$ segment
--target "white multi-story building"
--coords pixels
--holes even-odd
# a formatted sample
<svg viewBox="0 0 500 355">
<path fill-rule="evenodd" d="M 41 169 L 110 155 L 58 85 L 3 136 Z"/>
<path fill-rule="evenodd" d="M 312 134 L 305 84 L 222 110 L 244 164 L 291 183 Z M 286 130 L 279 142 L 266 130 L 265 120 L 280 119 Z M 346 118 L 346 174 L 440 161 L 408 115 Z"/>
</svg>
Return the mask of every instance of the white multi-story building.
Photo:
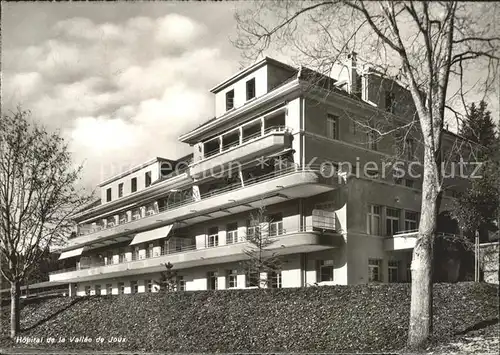
<svg viewBox="0 0 500 355">
<path fill-rule="evenodd" d="M 244 237 L 252 231 L 249 214 L 264 205 L 270 221 L 269 230 L 275 242 L 269 247 L 282 257 L 283 265 L 280 273 L 272 275 L 271 287 L 297 287 L 319 285 L 407 281 L 415 235 L 411 233 L 418 227 L 421 198 L 421 178 L 398 177 L 380 165 L 400 152 L 392 134 L 379 136 L 367 127 L 378 128 L 381 122 L 399 125 L 412 119 L 415 113 L 409 92 L 369 70 L 362 72 L 355 68 L 355 57 L 350 57 L 345 73 L 341 71 L 336 80 L 318 75 L 306 68 L 296 69 L 267 57 L 212 88 L 215 102 L 215 117 L 180 137 L 180 141 L 193 147 L 192 155 L 177 160 L 157 158 L 102 182 L 100 199 L 74 216 L 78 230 L 62 249 L 61 259 L 74 260 L 75 267 L 50 274 L 50 281 L 68 282 L 72 295 L 154 292 L 164 263 L 171 262 L 179 276 L 179 290 L 243 288 L 253 286 L 242 266 L 247 245 Z M 418 141 L 410 131 L 405 141 L 404 163 L 422 154 Z M 450 197 L 444 196 L 441 211 L 448 209 Z M 349 175 L 346 161 L 354 166 Z"/>
</svg>

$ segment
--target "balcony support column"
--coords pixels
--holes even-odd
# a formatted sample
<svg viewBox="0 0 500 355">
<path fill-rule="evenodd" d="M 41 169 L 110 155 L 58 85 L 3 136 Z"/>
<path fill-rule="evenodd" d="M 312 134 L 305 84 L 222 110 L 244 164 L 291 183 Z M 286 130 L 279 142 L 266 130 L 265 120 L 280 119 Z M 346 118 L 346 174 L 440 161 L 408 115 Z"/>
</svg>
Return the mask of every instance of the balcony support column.
<svg viewBox="0 0 500 355">
<path fill-rule="evenodd" d="M 261 136 L 263 136 L 265 132 L 265 118 L 263 117 L 260 118 L 261 124 Z"/>
<path fill-rule="evenodd" d="M 219 152 L 222 152 L 223 150 L 223 139 L 222 135 L 218 137 L 219 141 Z"/>
<path fill-rule="evenodd" d="M 244 180 L 242 172 L 242 169 L 240 165 L 238 168 L 238 172 L 239 178 L 241 182 L 241 186 L 244 187 Z"/>
<path fill-rule="evenodd" d="M 243 128 L 241 125 L 239 128 L 239 144 L 241 145 L 243 142 Z"/>
<path fill-rule="evenodd" d="M 299 231 L 303 231 L 304 229 L 304 215 L 303 202 L 303 198 L 300 198 L 299 201 Z"/>
</svg>

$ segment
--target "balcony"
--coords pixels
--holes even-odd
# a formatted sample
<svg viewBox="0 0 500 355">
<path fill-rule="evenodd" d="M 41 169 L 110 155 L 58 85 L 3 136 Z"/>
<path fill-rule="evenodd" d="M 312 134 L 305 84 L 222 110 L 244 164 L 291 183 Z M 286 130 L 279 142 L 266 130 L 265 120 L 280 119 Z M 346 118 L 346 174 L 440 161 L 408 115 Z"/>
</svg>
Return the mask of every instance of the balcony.
<svg viewBox="0 0 500 355">
<path fill-rule="evenodd" d="M 384 243 L 384 249 L 387 251 L 397 251 L 410 250 L 414 248 L 415 246 L 418 234 L 418 230 L 416 229 L 414 230 L 402 231 L 394 235 L 395 236 L 385 238 Z M 437 238 L 446 238 L 455 239 L 460 238 L 456 235 L 447 233 L 439 232 L 434 236 Z"/>
<path fill-rule="evenodd" d="M 138 219 L 69 240 L 63 251 L 73 249 L 79 246 L 97 244 L 103 247 L 105 239 L 109 239 L 112 244 L 114 239 L 149 229 L 155 228 L 176 222 L 181 222 L 186 225 L 202 222 L 206 220 L 225 216 L 229 213 L 237 213 L 252 210 L 263 204 L 268 205 L 281 202 L 285 200 L 311 196 L 336 189 L 338 185 L 338 178 L 334 176 L 328 178 L 321 175 L 319 166 L 312 166 L 302 167 L 294 165 L 265 175 L 252 178 L 244 182 L 244 186 L 240 183 L 232 184 L 216 190 L 211 191 L 200 196 L 200 200 L 194 200 L 193 197 L 155 210 L 154 214 L 142 216 Z"/>
<path fill-rule="evenodd" d="M 75 214 L 73 217 L 79 220 L 86 220 L 95 219 L 91 217 L 112 213 L 116 210 L 116 214 L 121 211 L 129 210 L 133 207 L 138 205 L 142 201 L 154 198 L 157 196 L 186 185 L 192 182 L 192 179 L 188 173 L 187 161 L 174 169 L 174 171 L 161 172 L 165 176 L 161 176 L 160 179 L 152 183 L 149 187 L 100 205 L 87 209 Z M 111 227 L 100 222 L 96 224 L 79 225 L 79 236 L 98 232 Z"/>
<path fill-rule="evenodd" d="M 195 249 L 195 245 L 180 245 L 175 248 L 163 249 L 159 255 L 152 255 L 140 260 L 124 260 L 120 263 L 106 265 L 102 262 L 87 265 L 83 267 L 59 270 L 50 274 L 50 281 L 81 282 L 98 279 L 157 272 L 164 271 L 163 263 L 170 262 L 175 265 L 177 269 L 189 268 L 206 265 L 240 261 L 247 258 L 245 251 L 249 245 L 244 239 L 230 244 L 208 246 L 204 248 Z M 340 247 L 344 242 L 343 236 L 335 233 L 323 233 L 309 227 L 301 229 L 293 230 L 276 229 L 277 235 L 271 239 L 275 242 L 265 249 L 271 250 L 278 249 L 280 256 L 300 252 L 310 252 Z"/>
<path fill-rule="evenodd" d="M 248 135 L 243 135 L 240 140 L 238 136 L 236 140 L 232 139 L 227 143 L 205 154 L 203 159 L 195 162 L 191 165 L 190 172 L 191 176 L 198 179 L 208 173 L 215 174 L 222 170 L 227 170 L 231 163 L 237 163 L 242 164 L 256 158 L 281 150 L 290 146 L 291 142 L 285 126 L 273 126 L 265 129 L 264 131 L 252 132 Z"/>
<path fill-rule="evenodd" d="M 384 239 L 384 250 L 389 251 L 410 250 L 414 248 L 418 231 L 419 230 L 412 230 L 408 231 L 404 231 L 396 233 L 392 237 L 388 237 Z"/>
</svg>

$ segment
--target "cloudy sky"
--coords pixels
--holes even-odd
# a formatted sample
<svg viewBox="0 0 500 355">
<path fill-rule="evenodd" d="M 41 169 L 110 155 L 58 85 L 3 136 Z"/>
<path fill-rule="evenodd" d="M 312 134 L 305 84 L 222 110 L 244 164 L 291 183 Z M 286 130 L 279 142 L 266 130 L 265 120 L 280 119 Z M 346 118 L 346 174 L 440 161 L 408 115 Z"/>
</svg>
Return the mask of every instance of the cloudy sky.
<svg viewBox="0 0 500 355">
<path fill-rule="evenodd" d="M 84 164 L 84 184 L 88 187 L 94 186 L 107 177 L 156 156 L 178 158 L 190 152 L 189 146 L 179 143 L 178 136 L 213 116 L 213 98 L 209 89 L 240 69 L 240 52 L 233 47 L 229 39 L 236 36 L 236 25 L 233 15 L 235 7 L 249 6 L 238 2 L 166 2 L 22 3 L 2 3 L 2 103 L 4 109 L 13 109 L 19 104 L 32 111 L 34 119 L 53 129 L 59 129 L 69 143 L 77 164 Z M 273 53 L 266 53 L 279 59 L 285 59 Z"/>
<path fill-rule="evenodd" d="M 85 163 L 84 180 L 90 186 L 123 168 L 157 156 L 177 158 L 189 152 L 189 147 L 177 142 L 177 137 L 213 115 L 213 101 L 209 89 L 239 69 L 240 54 L 230 43 L 229 36 L 235 34 L 235 23 L 233 19 L 234 3 L 97 3 L 89 4 L 3 3 L 2 35 L 3 41 L 2 69 L 3 73 L 2 98 L 4 109 L 14 108 L 19 104 L 32 111 L 33 117 L 52 129 L 59 129 L 68 140 L 76 162 Z"/>
</svg>

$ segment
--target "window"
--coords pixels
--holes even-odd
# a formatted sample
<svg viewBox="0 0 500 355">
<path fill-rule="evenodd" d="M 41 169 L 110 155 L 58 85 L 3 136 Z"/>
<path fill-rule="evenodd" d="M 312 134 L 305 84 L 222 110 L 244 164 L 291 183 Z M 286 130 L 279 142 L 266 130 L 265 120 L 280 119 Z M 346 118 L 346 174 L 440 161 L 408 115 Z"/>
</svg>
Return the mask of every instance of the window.
<svg viewBox="0 0 500 355">
<path fill-rule="evenodd" d="M 134 246 L 134 248 L 132 252 L 132 260 L 139 260 L 139 255 L 140 247 L 138 246 Z"/>
<path fill-rule="evenodd" d="M 109 202 L 111 201 L 112 197 L 112 189 L 110 188 L 109 187 L 106 191 L 106 201 Z"/>
<path fill-rule="evenodd" d="M 146 207 L 146 215 L 149 216 L 153 215 L 157 212 L 155 212 L 155 208 L 154 204 L 151 204 Z"/>
<path fill-rule="evenodd" d="M 227 287 L 230 288 L 237 288 L 237 273 L 238 273 L 236 269 L 232 269 L 227 271 Z"/>
<path fill-rule="evenodd" d="M 226 92 L 226 112 L 234 107 L 234 90 L 229 90 L 231 91 Z"/>
<path fill-rule="evenodd" d="M 405 144 L 406 142 L 407 160 L 413 160 L 415 156 L 415 151 L 414 140 L 411 138 L 407 138 Z"/>
<path fill-rule="evenodd" d="M 269 226 L 269 235 L 272 236 L 282 235 L 284 233 L 283 231 L 283 227 L 282 214 L 280 213 L 269 216 L 269 221 L 270 219 Z"/>
<path fill-rule="evenodd" d="M 91 290 L 91 286 L 85 286 L 85 295 L 88 296 L 90 295 Z"/>
<path fill-rule="evenodd" d="M 394 283 L 399 281 L 399 276 L 398 278 L 399 270 L 399 261 L 388 261 L 388 282 L 390 283 Z"/>
<path fill-rule="evenodd" d="M 338 116 L 336 116 L 332 114 L 328 114 L 327 117 L 327 128 L 326 126 L 327 137 L 331 139 L 339 139 L 338 124 Z"/>
<path fill-rule="evenodd" d="M 208 272 L 207 275 L 207 289 L 210 290 L 217 290 L 218 288 L 218 273 L 216 272 Z"/>
<path fill-rule="evenodd" d="M 378 149 L 375 131 L 371 130 L 367 133 L 367 143 L 368 149 L 370 149 L 376 151 Z"/>
<path fill-rule="evenodd" d="M 106 294 L 108 295 L 112 295 L 112 284 L 106 284 Z"/>
<path fill-rule="evenodd" d="M 181 291 L 185 291 L 186 289 L 186 281 L 185 281 L 183 276 L 177 276 L 177 290 Z"/>
<path fill-rule="evenodd" d="M 334 277 L 334 264 L 333 260 L 320 260 L 319 263 L 319 282 L 328 281 L 333 281 Z"/>
<path fill-rule="evenodd" d="M 394 93 L 390 92 L 386 92 L 385 95 L 385 109 L 387 112 L 394 113 L 395 103 L 395 97 Z"/>
<path fill-rule="evenodd" d="M 246 100 L 249 100 L 255 97 L 255 78 L 252 79 L 247 81 L 246 84 Z"/>
<path fill-rule="evenodd" d="M 118 186 L 118 196 L 119 198 L 123 196 L 123 185 L 124 187 L 123 183 L 119 183 Z"/>
<path fill-rule="evenodd" d="M 119 252 L 119 263 L 122 263 L 126 261 L 125 255 L 125 251 L 122 249 L 120 249 Z"/>
<path fill-rule="evenodd" d="M 95 285 L 95 294 L 97 295 L 101 295 L 101 285 Z"/>
<path fill-rule="evenodd" d="M 149 187 L 151 184 L 151 171 L 149 171 L 145 173 L 145 187 Z"/>
<path fill-rule="evenodd" d="M 252 220 L 248 220 L 247 223 L 247 228 L 246 237 L 248 238 L 252 238 L 257 237 L 259 232 L 260 232 L 260 226 L 255 224 L 259 224 L 258 221 Z"/>
<path fill-rule="evenodd" d="M 208 231 L 207 243 L 207 247 L 213 247 L 218 246 L 218 227 L 210 227 Z"/>
<path fill-rule="evenodd" d="M 141 212 L 139 208 L 138 208 L 132 211 L 132 220 L 137 220 L 141 218 Z"/>
<path fill-rule="evenodd" d="M 128 218 L 127 213 L 121 213 L 119 216 L 119 224 L 123 224 L 128 222 Z"/>
<path fill-rule="evenodd" d="M 148 293 L 151 293 L 152 291 L 152 287 L 153 285 L 152 280 L 147 280 L 145 281 L 146 285 L 146 289 Z"/>
<path fill-rule="evenodd" d="M 260 276 L 259 272 L 258 272 L 251 271 L 246 273 L 246 287 L 257 287 L 259 286 Z"/>
<path fill-rule="evenodd" d="M 118 286 L 119 294 L 123 295 L 125 292 L 125 284 L 123 282 L 119 282 L 121 283 L 118 283 Z"/>
<path fill-rule="evenodd" d="M 135 177 L 131 179 L 131 192 L 136 192 L 137 190 L 137 178 Z"/>
<path fill-rule="evenodd" d="M 414 188 L 414 180 L 410 179 L 405 179 L 405 186 L 410 188 Z"/>
<path fill-rule="evenodd" d="M 380 230 L 381 210 L 381 206 L 375 205 L 369 205 L 369 209 L 367 215 L 367 234 L 374 235 L 380 235 Z"/>
<path fill-rule="evenodd" d="M 136 294 L 138 293 L 138 282 L 136 281 L 131 281 L 130 283 L 131 293 Z"/>
<path fill-rule="evenodd" d="M 353 89 L 353 94 L 359 98 L 361 99 L 362 97 L 362 75 L 357 74 L 356 77 L 355 82 L 355 86 Z"/>
<path fill-rule="evenodd" d="M 398 209 L 391 208 L 387 208 L 386 211 L 386 232 L 387 236 L 392 236 L 398 232 L 399 232 L 399 228 L 400 212 L 402 212 Z"/>
<path fill-rule="evenodd" d="M 108 217 L 106 221 L 106 226 L 109 228 L 114 226 L 115 224 L 115 217 L 113 216 L 109 217 Z"/>
<path fill-rule="evenodd" d="M 382 281 L 381 268 L 382 260 L 380 259 L 369 259 L 368 265 L 369 277 L 369 282 L 380 282 Z"/>
<path fill-rule="evenodd" d="M 396 177 L 392 178 L 394 179 L 394 183 L 397 185 L 403 185 L 403 183 L 404 179 L 402 178 Z"/>
<path fill-rule="evenodd" d="M 325 202 L 323 203 L 315 204 L 314 208 L 312 212 L 312 222 L 313 228 L 317 228 L 325 230 L 335 230 L 336 226 L 335 203 L 331 202 Z"/>
<path fill-rule="evenodd" d="M 409 211 L 405 211 L 405 231 L 407 231 L 416 230 L 418 227 L 418 214 L 417 212 Z"/>
<path fill-rule="evenodd" d="M 105 265 L 112 265 L 113 263 L 113 252 L 111 251 L 110 250 L 107 254 L 105 261 Z"/>
<path fill-rule="evenodd" d="M 237 227 L 238 229 L 237 223 L 231 223 L 227 225 L 226 232 L 226 244 L 230 244 L 237 243 L 238 241 L 238 234 Z"/>
<path fill-rule="evenodd" d="M 271 272 L 269 273 L 268 274 L 269 284 L 270 288 L 282 288 L 282 276 L 281 272 Z"/>
<path fill-rule="evenodd" d="M 146 251 L 146 258 L 150 258 L 153 257 L 153 253 L 154 245 L 153 243 L 150 243 L 147 248 Z"/>
</svg>

